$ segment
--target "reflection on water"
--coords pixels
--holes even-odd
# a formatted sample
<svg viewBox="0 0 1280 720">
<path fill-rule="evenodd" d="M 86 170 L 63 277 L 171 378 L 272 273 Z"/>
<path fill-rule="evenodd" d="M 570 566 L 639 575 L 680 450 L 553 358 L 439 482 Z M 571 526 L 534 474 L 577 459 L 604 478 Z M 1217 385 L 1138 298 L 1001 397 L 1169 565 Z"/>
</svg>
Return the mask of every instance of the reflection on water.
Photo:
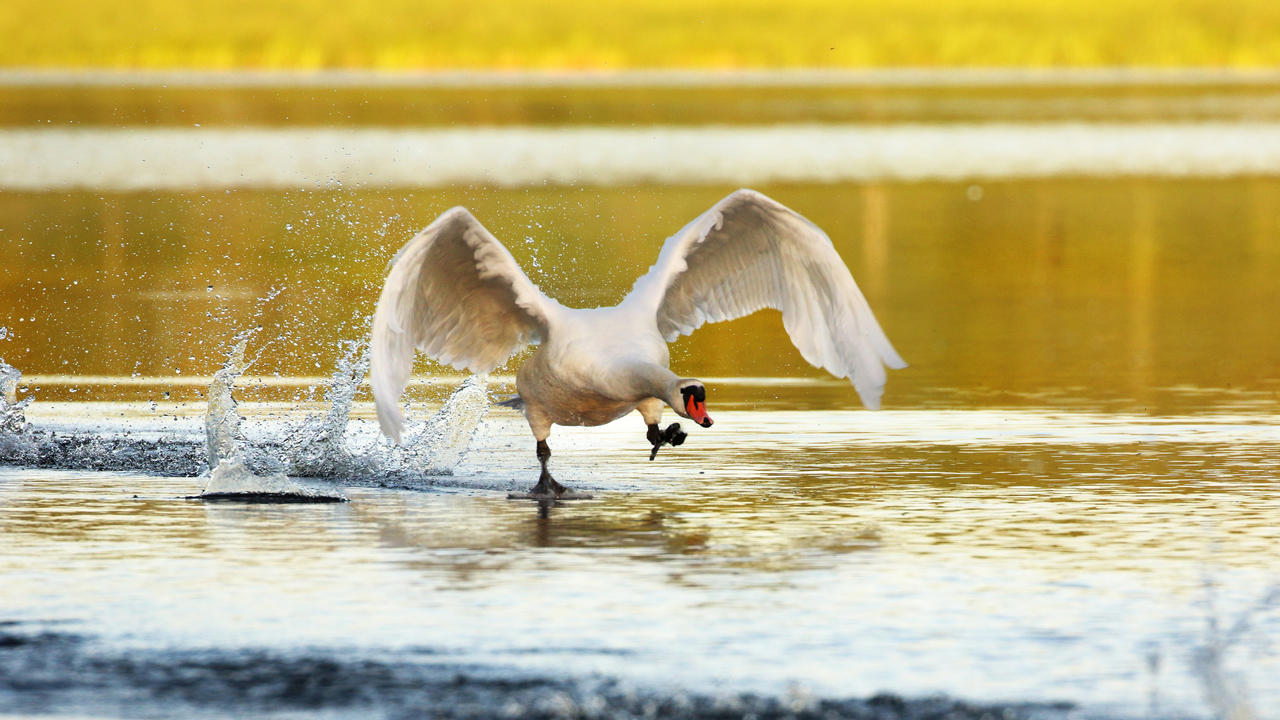
<svg viewBox="0 0 1280 720">
<path fill-rule="evenodd" d="M 1134 121 L 1274 120 L 1280 116 L 1280 77 L 1276 73 L 1182 69 L 1146 71 L 1094 69 L 988 70 L 919 70 L 834 72 L 550 73 L 337 73 L 275 74 L 268 72 L 193 73 L 0 70 L 0 127 L 57 126 L 70 123 L 93 126 L 402 126 L 601 125 L 666 124 L 677 118 L 687 124 L 857 123 L 1036 122 L 1063 120 Z"/>
<path fill-rule="evenodd" d="M 946 183 L 787 185 L 761 187 L 827 229 L 910 368 L 892 375 L 885 400 L 889 408 L 953 399 L 963 406 L 1072 404 L 1076 407 L 1187 409 L 1199 405 L 1198 388 L 1242 394 L 1276 409 L 1280 382 L 1280 340 L 1269 309 L 1280 306 L 1280 180 L 1256 179 L 1209 180 L 1070 179 L 970 184 Z M 0 355 L 30 378 L 54 375 L 186 377 L 212 375 L 230 338 L 259 310 L 267 346 L 254 371 L 267 376 L 324 376 L 334 367 L 342 341 L 364 335 L 387 260 L 404 241 L 446 207 L 464 202 L 501 238 L 542 289 L 571 306 L 612 305 L 653 261 L 663 238 L 721 198 L 729 188 L 676 187 L 555 188 L 386 191 L 159 193 L 6 193 L 0 196 L 0 250 L 8 271 L 0 276 L 0 307 L 8 308 Z M 708 326 L 673 346 L 673 364 L 684 375 L 708 377 L 818 376 L 792 348 L 775 313 L 764 312 L 733 323 Z M 38 390 L 44 400 L 112 399 L 199 399 L 199 386 L 61 386 Z M 830 408 L 854 405 L 852 391 L 835 384 L 818 393 L 769 388 L 753 397 Z M 258 302 L 275 288 L 282 291 L 268 304 Z"/>
<path fill-rule="evenodd" d="M 941 691 L 976 699 L 1066 699 L 1131 712 L 1144 710 L 1153 691 L 1166 712 L 1200 712 L 1204 704 L 1192 655 L 1205 644 L 1206 582 L 1212 582 L 1221 624 L 1229 625 L 1269 590 L 1280 568 L 1275 424 L 1249 415 L 1158 419 L 1077 413 L 855 412 L 725 412 L 713 430 L 696 430 L 684 446 L 650 464 L 640 422 L 621 421 L 600 429 L 557 429 L 551 440 L 560 479 L 596 492 L 596 500 L 564 503 L 540 517 L 533 503 L 506 501 L 500 489 L 531 482 L 537 466 L 522 421 L 511 412 L 486 422 L 467 461 L 434 492 L 348 486 L 349 505 L 319 507 L 214 506 L 181 501 L 198 479 L 4 470 L 0 487 L 0 524 L 6 538 L 0 604 L 17 620 L 65 619 L 107 643 L 125 646 L 430 648 L 456 660 L 552 672 L 603 672 L 665 686 L 678 665 L 682 685 L 782 691 L 793 680 L 822 694 L 869 695 L 884 688 L 910 695 Z M 1250 651 L 1280 636 L 1280 612 L 1270 605 L 1253 614 L 1248 633 L 1223 650 L 1222 676 L 1248 682 L 1250 700 L 1265 718 L 1280 702 L 1275 655 Z M 1152 653 L 1163 663 L 1155 676 L 1146 667 Z"/>
</svg>

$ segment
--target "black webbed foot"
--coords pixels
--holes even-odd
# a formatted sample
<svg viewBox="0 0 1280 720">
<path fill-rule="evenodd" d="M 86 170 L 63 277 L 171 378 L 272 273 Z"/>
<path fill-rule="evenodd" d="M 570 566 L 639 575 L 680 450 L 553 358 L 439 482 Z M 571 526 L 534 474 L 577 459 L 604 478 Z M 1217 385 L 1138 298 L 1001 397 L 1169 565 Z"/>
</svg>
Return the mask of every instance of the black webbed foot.
<svg viewBox="0 0 1280 720">
<path fill-rule="evenodd" d="M 655 448 L 661 445 L 663 441 L 662 432 L 657 424 L 649 424 L 646 436 L 648 440 Z"/>
<path fill-rule="evenodd" d="M 673 423 L 666 428 L 664 433 L 664 437 L 669 444 L 673 446 L 678 446 L 682 444 L 687 437 L 687 433 L 683 432 L 679 423 Z"/>
<path fill-rule="evenodd" d="M 673 423 L 664 430 L 659 430 L 658 425 L 652 424 L 648 426 L 647 438 L 653 446 L 651 451 L 650 460 L 654 459 L 661 446 L 667 444 L 674 446 L 679 446 L 686 440 L 687 434 L 681 431 L 679 423 Z"/>
<path fill-rule="evenodd" d="M 558 497 L 562 495 L 566 492 L 566 488 L 555 480 L 544 467 L 538 483 L 527 492 L 531 495 L 543 495 L 553 497 Z"/>
<path fill-rule="evenodd" d="M 541 466 L 541 470 L 538 483 L 527 492 L 523 493 L 512 492 L 507 494 L 508 499 L 530 499 L 539 501 L 539 512 L 541 517 L 546 517 L 546 513 L 551 504 L 555 504 L 558 500 L 587 499 L 593 497 L 588 493 L 578 492 L 569 489 L 557 482 L 552 476 L 547 465 L 551 451 L 545 440 L 537 440 L 536 453 Z"/>
</svg>

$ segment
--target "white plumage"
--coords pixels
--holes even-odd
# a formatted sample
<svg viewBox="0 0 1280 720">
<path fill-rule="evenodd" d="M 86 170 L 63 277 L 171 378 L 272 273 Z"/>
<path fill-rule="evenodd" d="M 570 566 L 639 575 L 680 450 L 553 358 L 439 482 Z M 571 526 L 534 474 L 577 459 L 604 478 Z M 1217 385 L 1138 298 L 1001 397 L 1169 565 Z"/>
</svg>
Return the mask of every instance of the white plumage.
<svg viewBox="0 0 1280 720">
<path fill-rule="evenodd" d="M 521 270 L 508 251 L 465 208 L 452 208 L 412 239 L 393 259 L 373 320 L 371 380 L 381 428 L 397 442 L 404 419 L 398 403 L 409 378 L 416 349 L 445 364 L 479 373 L 489 372 L 529 343 L 542 343 L 518 371 L 517 388 L 536 441 L 543 471 L 534 495 L 560 496 L 564 491 L 546 470 L 547 440 L 551 424 L 596 426 L 638 408 L 649 428 L 648 439 L 655 446 L 684 441 L 679 430 L 657 431 L 663 403 L 680 415 L 710 424 L 701 403 L 706 391 L 698 380 L 678 377 L 668 369 L 667 343 L 706 324 L 738 318 L 767 307 L 781 310 L 785 330 L 805 360 L 853 383 L 866 408 L 878 409 L 886 380 L 885 367 L 905 368 L 826 234 L 800 215 L 758 192 L 745 189 L 732 193 L 667 240 L 656 262 L 618 306 L 586 310 L 567 308 L 540 292 Z"/>
</svg>

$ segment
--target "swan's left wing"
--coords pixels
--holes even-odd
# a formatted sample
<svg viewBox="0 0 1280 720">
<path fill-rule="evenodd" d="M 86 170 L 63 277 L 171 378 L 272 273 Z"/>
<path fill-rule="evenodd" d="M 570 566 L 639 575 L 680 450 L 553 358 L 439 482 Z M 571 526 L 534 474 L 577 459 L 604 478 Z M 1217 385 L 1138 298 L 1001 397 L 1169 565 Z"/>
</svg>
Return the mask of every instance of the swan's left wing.
<svg viewBox="0 0 1280 720">
<path fill-rule="evenodd" d="M 398 402 L 411 374 L 415 349 L 446 365 L 485 374 L 504 362 L 516 351 L 545 337 L 551 317 L 561 307 L 538 290 L 517 264 L 506 248 L 465 209 L 457 206 L 443 214 L 404 246 L 392 261 L 373 319 L 371 350 L 371 382 L 380 425 L 387 435 L 398 442 L 403 419 Z"/>
<path fill-rule="evenodd" d="M 659 332 L 669 341 L 690 333 L 707 322 L 731 320 L 767 307 L 781 310 L 785 330 L 805 360 L 842 378 L 850 378 L 867 408 L 878 409 L 886 380 L 885 364 L 895 369 L 906 366 L 879 326 L 865 298 L 826 234 L 805 218 L 761 193 L 744 189 L 732 193 L 666 241 L 655 265 L 637 281 L 626 302 L 646 304 L 655 312 Z"/>
</svg>

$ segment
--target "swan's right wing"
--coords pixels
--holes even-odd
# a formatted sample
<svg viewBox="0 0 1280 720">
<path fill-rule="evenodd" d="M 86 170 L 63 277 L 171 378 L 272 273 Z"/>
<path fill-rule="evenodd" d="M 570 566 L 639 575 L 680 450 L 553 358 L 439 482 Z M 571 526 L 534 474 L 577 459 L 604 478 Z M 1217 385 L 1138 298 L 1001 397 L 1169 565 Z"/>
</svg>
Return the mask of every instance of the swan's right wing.
<svg viewBox="0 0 1280 720">
<path fill-rule="evenodd" d="M 666 241 L 654 266 L 636 282 L 626 302 L 641 304 L 654 313 L 659 332 L 669 341 L 692 332 L 705 323 L 732 320 L 768 307 L 780 310 L 786 332 L 805 360 L 842 378 L 850 378 L 867 408 L 878 409 L 886 380 L 885 365 L 898 369 L 906 366 L 881 329 L 860 290 L 826 234 L 807 219 L 761 193 L 743 188 L 729 195 Z"/>
<path fill-rule="evenodd" d="M 373 319 L 371 350 L 371 382 L 381 429 L 398 442 L 404 417 L 398 403 L 412 371 L 415 349 L 442 363 L 477 373 L 487 373 L 506 361 L 514 352 L 545 337 L 551 314 L 560 306 L 542 294 L 521 270 L 507 249 L 465 209 L 458 206 L 446 212 L 404 246 L 392 261 Z"/>
</svg>

